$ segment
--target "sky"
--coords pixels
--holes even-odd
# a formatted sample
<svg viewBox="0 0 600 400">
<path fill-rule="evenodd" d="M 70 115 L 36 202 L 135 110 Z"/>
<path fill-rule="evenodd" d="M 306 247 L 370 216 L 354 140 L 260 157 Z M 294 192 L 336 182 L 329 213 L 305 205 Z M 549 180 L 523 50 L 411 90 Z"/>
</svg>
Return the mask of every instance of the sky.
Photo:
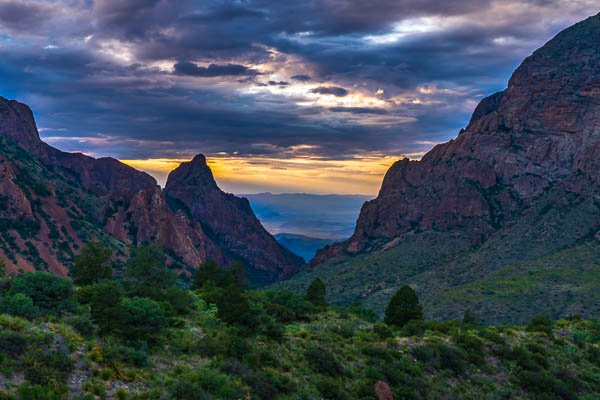
<svg viewBox="0 0 600 400">
<path fill-rule="evenodd" d="M 26 102 L 34 111 L 43 140 L 63 150 L 81 152 L 97 157 L 110 156 L 151 173 L 162 185 L 169 171 L 198 153 L 205 153 L 221 187 L 233 193 L 284 192 L 377 194 L 384 173 L 395 160 L 405 157 L 418 159 L 434 145 L 449 140 L 466 124 L 476 104 L 485 96 L 503 89 L 514 68 L 528 55 L 561 30 L 600 11 L 598 0 L 447 0 L 315 0 L 305 1 L 255 0 L 220 1 L 162 0 L 0 0 L 0 96 Z"/>
</svg>

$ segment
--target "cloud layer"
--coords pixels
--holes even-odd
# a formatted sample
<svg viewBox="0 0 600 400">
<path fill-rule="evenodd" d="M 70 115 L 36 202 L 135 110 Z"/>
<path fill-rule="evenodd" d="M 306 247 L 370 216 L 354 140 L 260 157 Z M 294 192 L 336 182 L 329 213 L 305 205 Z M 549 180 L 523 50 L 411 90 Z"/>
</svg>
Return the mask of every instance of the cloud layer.
<svg viewBox="0 0 600 400">
<path fill-rule="evenodd" d="M 453 137 L 483 96 L 503 88 L 509 76 L 521 60 L 563 28 L 599 11 L 596 0 L 469 0 L 444 2 L 424 0 L 321 0 L 306 2 L 263 0 L 208 0 L 200 2 L 189 0 L 64 0 L 60 1 L 0 0 L 0 95 L 25 101 L 35 110 L 44 137 L 62 149 L 129 159 L 186 159 L 201 151 L 218 160 L 240 160 L 247 167 L 268 161 L 282 176 L 290 159 L 293 167 L 318 172 L 323 162 L 349 166 L 335 191 L 356 191 L 361 185 L 348 181 L 354 164 L 360 159 L 372 164 L 374 154 L 385 159 L 409 155 L 417 157 L 436 143 Z M 256 182 L 256 189 L 277 187 L 277 183 Z M 311 192 L 311 174 L 300 186 Z M 377 191 L 372 179 L 362 192 Z M 244 181 L 243 191 L 248 191 L 250 183 Z M 232 182 L 230 190 L 242 190 Z"/>
</svg>

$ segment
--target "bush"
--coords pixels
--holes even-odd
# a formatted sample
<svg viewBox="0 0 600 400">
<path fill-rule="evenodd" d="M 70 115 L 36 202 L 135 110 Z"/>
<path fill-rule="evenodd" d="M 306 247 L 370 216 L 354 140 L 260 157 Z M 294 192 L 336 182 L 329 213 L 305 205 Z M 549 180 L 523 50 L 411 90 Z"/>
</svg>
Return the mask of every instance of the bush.
<svg viewBox="0 0 600 400">
<path fill-rule="evenodd" d="M 76 330 L 80 334 L 85 337 L 90 337 L 94 332 L 94 326 L 89 316 L 85 315 L 78 315 L 76 316 L 72 316 L 66 319 L 65 318 L 65 322 Z"/>
<path fill-rule="evenodd" d="M 394 333 L 392 331 L 386 324 L 382 323 L 377 323 L 373 325 L 373 332 L 378 335 L 381 339 L 387 339 L 393 337 L 394 337 Z"/>
<path fill-rule="evenodd" d="M 453 338 L 455 344 L 457 345 L 466 352 L 468 360 L 473 364 L 479 366 L 483 366 L 485 363 L 485 350 L 483 341 L 476 336 L 467 334 L 459 334 Z"/>
<path fill-rule="evenodd" d="M 7 332 L 0 332 L 0 352 L 4 353 L 13 358 L 19 356 L 23 354 L 27 351 L 28 345 L 28 340 L 20 334 Z"/>
<path fill-rule="evenodd" d="M 338 376 L 344 374 L 345 370 L 341 364 L 331 352 L 325 348 L 318 346 L 310 346 L 305 353 L 305 358 L 313 370 L 320 373 L 331 376 Z"/>
<path fill-rule="evenodd" d="M 423 320 L 423 311 L 415 291 L 409 286 L 405 285 L 397 291 L 392 298 L 385 311 L 385 316 L 384 320 L 386 324 L 391 325 L 403 326 L 411 320 Z"/>
<path fill-rule="evenodd" d="M 316 384 L 317 388 L 323 399 L 332 400 L 350 400 L 353 398 L 344 388 L 338 381 L 329 377 L 323 377 Z"/>
<path fill-rule="evenodd" d="M 534 317 L 533 317 L 529 324 L 528 323 L 527 329 L 531 331 L 543 332 L 551 335 L 554 323 L 551 317 L 547 313 L 543 313 Z"/>
<path fill-rule="evenodd" d="M 268 303 L 267 308 L 267 312 L 271 313 L 282 322 L 290 322 L 298 320 L 306 320 L 315 310 L 315 306 L 303 296 L 297 294 L 287 290 L 269 291 L 263 292 L 263 295 Z"/>
<path fill-rule="evenodd" d="M 15 278 L 9 291 L 9 295 L 21 294 L 31 298 L 35 307 L 39 308 L 42 314 L 47 315 L 56 315 L 61 313 L 74 311 L 76 307 L 73 297 L 73 285 L 70 279 L 61 277 L 47 273 L 36 272 L 34 273 L 26 273 Z"/>
<path fill-rule="evenodd" d="M 16 395 L 17 400 L 61 400 L 65 399 L 65 395 L 64 391 L 56 391 L 50 388 L 38 385 L 33 385 L 26 383 L 19 386 Z"/>
<path fill-rule="evenodd" d="M 159 334 L 161 330 L 169 325 L 171 312 L 169 306 L 165 303 L 160 303 L 150 299 L 137 297 L 135 298 L 126 298 L 122 299 L 115 314 L 116 318 L 113 322 L 113 330 L 126 340 L 134 341 L 141 340 L 152 340 Z"/>
<path fill-rule="evenodd" d="M 22 293 L 18 293 L 12 296 L 7 296 L 0 298 L 0 313 L 4 313 L 29 319 L 33 319 L 41 313 L 40 309 L 33 304 L 33 300 L 29 297 Z"/>
<path fill-rule="evenodd" d="M 46 385 L 53 384 L 56 382 L 65 383 L 74 366 L 74 364 L 69 355 L 63 352 L 51 350 L 45 351 L 38 349 L 25 355 L 23 360 L 25 368 L 25 378 L 30 382 L 35 384 Z"/>
<path fill-rule="evenodd" d="M 466 368 L 466 355 L 461 351 L 445 344 L 441 342 L 434 342 L 432 343 L 428 343 L 415 347 L 412 352 L 416 359 L 436 369 L 444 369 L 452 371 L 457 374 L 462 374 Z"/>
</svg>

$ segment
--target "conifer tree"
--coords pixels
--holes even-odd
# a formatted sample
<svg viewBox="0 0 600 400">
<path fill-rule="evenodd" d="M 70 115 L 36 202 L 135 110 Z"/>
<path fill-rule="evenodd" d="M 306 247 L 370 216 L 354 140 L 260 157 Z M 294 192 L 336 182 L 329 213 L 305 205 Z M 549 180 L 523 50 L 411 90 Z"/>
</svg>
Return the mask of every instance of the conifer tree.
<svg viewBox="0 0 600 400">
<path fill-rule="evenodd" d="M 306 299 L 310 302 L 317 307 L 324 308 L 327 306 L 326 297 L 325 299 L 326 293 L 326 289 L 325 285 L 320 278 L 316 278 L 310 285 L 307 290 L 306 295 Z"/>
<path fill-rule="evenodd" d="M 385 315 L 384 322 L 389 325 L 403 326 L 408 322 L 412 320 L 419 320 L 423 319 L 423 309 L 419 302 L 416 292 L 409 286 L 405 285 L 398 290 L 392 298 L 385 311 Z"/>
</svg>

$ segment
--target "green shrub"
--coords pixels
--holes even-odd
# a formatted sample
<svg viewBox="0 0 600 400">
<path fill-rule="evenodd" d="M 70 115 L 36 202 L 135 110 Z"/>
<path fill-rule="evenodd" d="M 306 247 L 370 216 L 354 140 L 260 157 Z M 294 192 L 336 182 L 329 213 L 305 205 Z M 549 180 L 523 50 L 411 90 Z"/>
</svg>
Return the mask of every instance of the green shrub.
<svg viewBox="0 0 600 400">
<path fill-rule="evenodd" d="M 31 383 L 43 385 L 48 385 L 56 382 L 65 383 L 67 378 L 75 365 L 69 355 L 61 351 L 50 350 L 44 351 L 39 349 L 35 349 L 25 355 L 23 359 L 25 370 L 25 378 Z"/>
<path fill-rule="evenodd" d="M 552 333 L 554 323 L 551 317 L 548 314 L 544 313 L 531 318 L 532 319 L 526 328 L 531 331 L 544 332 L 548 334 Z"/>
<path fill-rule="evenodd" d="M 29 341 L 22 335 L 17 333 L 5 332 L 0 332 L 0 352 L 4 353 L 13 358 L 19 356 L 23 354 L 27 351 Z"/>
<path fill-rule="evenodd" d="M 323 399 L 332 400 L 350 400 L 354 398 L 347 392 L 342 384 L 338 381 L 332 378 L 328 377 L 323 377 L 316 383 L 317 388 Z"/>
<path fill-rule="evenodd" d="M 485 349 L 484 344 L 482 340 L 476 336 L 468 334 L 460 334 L 454 336 L 453 339 L 454 343 L 464 350 L 466 354 L 469 361 L 473 364 L 479 366 L 483 366 L 485 363 Z"/>
<path fill-rule="evenodd" d="M 150 299 L 137 297 L 122 299 L 115 314 L 117 318 L 112 321 L 112 329 L 122 337 L 127 340 L 132 341 L 144 340 L 149 341 L 155 339 L 161 330 L 169 326 L 171 313 L 169 304 L 164 303 L 160 303 Z"/>
<path fill-rule="evenodd" d="M 380 322 L 373 325 L 373 332 L 378 335 L 381 339 L 386 339 L 394 337 L 394 334 L 392 330 L 385 324 Z"/>
<path fill-rule="evenodd" d="M 312 345 L 305 352 L 305 357 L 311 368 L 315 371 L 322 374 L 332 376 L 338 376 L 344 374 L 345 370 L 342 365 L 330 351 L 323 347 Z"/>
<path fill-rule="evenodd" d="M 65 319 L 65 322 L 76 330 L 80 334 L 85 337 L 90 337 L 94 332 L 94 326 L 89 316 L 85 315 L 75 315 Z"/>
<path fill-rule="evenodd" d="M 436 342 L 423 344 L 412 349 L 412 352 L 416 359 L 436 369 L 444 369 L 452 371 L 457 374 L 462 374 L 466 368 L 466 355 L 461 351 L 442 342 Z"/>
<path fill-rule="evenodd" d="M 29 319 L 33 319 L 41 313 L 41 310 L 33 304 L 33 300 L 25 294 L 17 293 L 17 294 L 0 298 L 0 313 L 4 313 Z"/>
<path fill-rule="evenodd" d="M 39 385 L 33 385 L 26 383 L 19 386 L 16 395 L 17 400 L 64 400 L 66 394 L 64 390 L 60 391 Z"/>
<path fill-rule="evenodd" d="M 76 304 L 73 298 L 73 285 L 70 279 L 61 277 L 47 273 L 36 272 L 34 273 L 26 273 L 15 278 L 12 283 L 9 291 L 9 295 L 21 294 L 31 298 L 35 307 L 39 308 L 44 315 L 55 315 L 67 312 L 71 312 L 75 310 Z"/>
</svg>

